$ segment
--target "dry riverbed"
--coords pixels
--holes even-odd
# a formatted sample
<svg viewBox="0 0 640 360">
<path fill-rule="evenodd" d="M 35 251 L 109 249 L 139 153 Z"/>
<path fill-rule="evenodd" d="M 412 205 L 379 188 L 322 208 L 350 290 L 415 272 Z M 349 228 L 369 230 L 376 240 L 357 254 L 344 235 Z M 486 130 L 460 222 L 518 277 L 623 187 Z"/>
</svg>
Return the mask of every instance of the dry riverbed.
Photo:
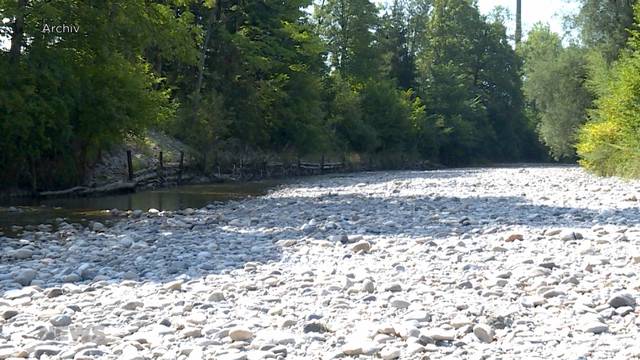
<svg viewBox="0 0 640 360">
<path fill-rule="evenodd" d="M 598 178 L 572 167 L 531 167 L 519 168 L 376 173 L 328 176 L 287 185 L 260 197 L 174 212 L 114 213 L 122 219 L 109 228 L 97 222 L 86 228 L 61 222 L 54 229 L 44 226 L 15 238 L 0 238 L 0 358 L 81 359 L 331 359 L 335 358 L 430 359 L 640 359 L 640 202 L 640 183 Z"/>
</svg>

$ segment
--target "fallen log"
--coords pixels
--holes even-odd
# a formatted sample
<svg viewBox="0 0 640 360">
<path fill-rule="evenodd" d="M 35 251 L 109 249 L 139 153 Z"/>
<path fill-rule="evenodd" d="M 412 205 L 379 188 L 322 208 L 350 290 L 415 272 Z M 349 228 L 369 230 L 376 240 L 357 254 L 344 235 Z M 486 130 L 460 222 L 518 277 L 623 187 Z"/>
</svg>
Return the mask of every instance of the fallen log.
<svg viewBox="0 0 640 360">
<path fill-rule="evenodd" d="M 126 182 L 121 181 L 97 187 L 78 186 L 68 189 L 56 191 L 46 191 L 38 193 L 38 197 L 47 198 L 70 196 L 93 196 L 110 194 L 115 193 L 133 192 L 136 188 L 137 182 Z"/>
</svg>

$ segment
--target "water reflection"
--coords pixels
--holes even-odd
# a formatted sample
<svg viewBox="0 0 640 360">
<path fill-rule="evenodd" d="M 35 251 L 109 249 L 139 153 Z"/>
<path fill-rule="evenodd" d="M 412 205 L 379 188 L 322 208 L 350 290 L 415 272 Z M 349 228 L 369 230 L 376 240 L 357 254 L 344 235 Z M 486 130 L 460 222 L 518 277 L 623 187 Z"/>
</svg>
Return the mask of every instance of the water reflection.
<svg viewBox="0 0 640 360">
<path fill-rule="evenodd" d="M 123 210 L 130 210 L 139 209 L 145 211 L 152 208 L 160 210 L 175 210 L 187 208 L 201 208 L 212 202 L 239 199 L 246 197 L 262 195 L 282 182 L 270 181 L 261 181 L 257 182 L 198 185 L 191 185 L 125 194 L 96 197 L 87 197 L 52 199 L 39 200 L 35 199 L 16 199 L 0 204 L 0 231 L 8 234 L 13 226 L 36 225 L 46 223 L 54 223 L 56 218 L 65 218 L 73 222 L 81 222 L 108 216 L 104 210 L 116 209 Z"/>
</svg>

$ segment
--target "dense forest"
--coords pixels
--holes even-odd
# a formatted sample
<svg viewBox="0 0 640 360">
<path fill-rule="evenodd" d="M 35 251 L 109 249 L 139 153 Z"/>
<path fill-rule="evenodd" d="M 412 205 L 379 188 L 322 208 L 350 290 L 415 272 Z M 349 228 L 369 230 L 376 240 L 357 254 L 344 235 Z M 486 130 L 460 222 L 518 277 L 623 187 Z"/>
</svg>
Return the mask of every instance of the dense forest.
<svg viewBox="0 0 640 360">
<path fill-rule="evenodd" d="M 9 43 L 0 55 L 0 187 L 57 188 L 77 184 L 103 150 L 148 129 L 160 129 L 199 150 L 204 169 L 222 149 L 250 149 L 267 153 L 304 155 L 324 153 L 353 154 L 384 159 L 392 165 L 399 158 L 454 166 L 473 163 L 558 160 L 579 161 L 587 168 L 601 174 L 640 175 L 640 35 L 634 28 L 634 0 L 580 0 L 580 12 L 567 20 L 568 36 L 552 33 L 547 25 L 537 24 L 522 41 L 506 32 L 512 17 L 503 7 L 482 16 L 474 0 L 397 0 L 382 8 L 367 0 L 204 0 L 153 0 L 87 1 L 0 0 L 0 36 Z M 77 26 L 78 32 L 55 32 L 47 27 L 63 24 Z M 636 25 L 640 19 L 640 6 L 636 6 Z"/>
</svg>

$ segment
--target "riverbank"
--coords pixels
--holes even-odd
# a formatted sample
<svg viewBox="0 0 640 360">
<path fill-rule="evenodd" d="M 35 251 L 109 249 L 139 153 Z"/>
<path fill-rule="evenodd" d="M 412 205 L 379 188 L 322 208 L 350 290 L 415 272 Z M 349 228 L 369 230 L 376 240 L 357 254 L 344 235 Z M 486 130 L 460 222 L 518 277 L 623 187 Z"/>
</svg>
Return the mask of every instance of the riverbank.
<svg viewBox="0 0 640 360">
<path fill-rule="evenodd" d="M 306 176 L 308 180 L 313 180 L 318 176 L 331 176 L 330 174 L 320 175 L 318 169 L 303 169 L 304 174 L 295 171 L 297 166 L 289 172 L 291 177 L 285 178 L 278 176 L 273 176 L 267 179 L 248 182 L 234 179 L 230 177 L 216 182 L 191 185 L 165 186 L 138 191 L 133 190 L 125 193 L 103 194 L 99 196 L 88 196 L 80 192 L 63 192 L 51 197 L 34 197 L 26 196 L 0 199 L 0 235 L 18 236 L 24 230 L 32 231 L 41 226 L 54 226 L 61 221 L 86 225 L 92 221 L 112 222 L 110 212 L 115 209 L 121 212 L 155 209 L 160 211 L 202 207 L 212 201 L 222 201 L 260 195 L 271 188 L 281 184 L 305 180 L 300 178 Z M 542 164 L 504 164 L 491 166 L 495 168 L 539 167 L 550 166 Z M 337 176 L 352 176 L 356 173 L 340 172 L 333 173 Z M 459 170 L 476 169 L 480 167 L 459 168 Z M 555 164 L 556 167 L 569 166 Z"/>
<path fill-rule="evenodd" d="M 279 188 L 265 196 L 177 211 L 132 212 L 109 228 L 96 223 L 87 228 L 64 224 L 56 231 L 39 230 L 24 234 L 20 239 L 2 239 L 0 262 L 0 354 L 38 357 L 44 354 L 70 358 L 167 359 L 323 359 L 349 357 L 394 359 L 495 358 L 611 359 L 640 357 L 636 339 L 640 336 L 639 292 L 640 254 L 640 214 L 638 210 L 638 183 L 590 176 L 577 168 L 554 167 L 450 170 L 425 172 L 362 173 L 306 179 Z"/>
<path fill-rule="evenodd" d="M 137 210 L 146 212 L 151 209 L 162 211 L 172 211 L 190 208 L 201 208 L 211 203 L 242 199 L 247 197 L 263 195 L 270 190 L 284 181 L 265 181 L 225 183 L 201 185 L 186 185 L 174 187 L 97 197 L 58 197 L 45 199 L 41 198 L 26 198 L 12 199 L 9 207 L 3 207 L 0 201 L 0 234 L 14 237 L 19 235 L 23 230 L 32 231 L 37 229 L 41 226 L 55 227 L 62 222 L 87 225 L 92 221 L 98 221 L 107 225 L 115 220 L 112 213 L 125 213 Z"/>
<path fill-rule="evenodd" d="M 77 186 L 69 189 L 35 192 L 24 190 L 7 190 L 0 193 L 0 205 L 12 206 L 25 200 L 39 200 L 73 198 L 95 198 L 146 191 L 166 189 L 173 189 L 193 185 L 238 185 L 263 181 L 285 182 L 292 178 L 309 177 L 330 174 L 389 170 L 385 168 L 366 166 L 359 164 L 335 162 L 329 163 L 319 162 L 300 161 L 285 163 L 281 162 L 271 163 L 264 162 L 243 164 L 243 166 L 233 166 L 227 174 L 218 169 L 217 173 L 196 171 L 191 169 L 179 175 L 175 174 L 168 178 L 161 175 L 156 171 L 148 169 L 144 171 L 144 179 L 135 178 L 131 181 L 118 181 L 104 185 L 96 186 Z M 407 165 L 395 170 L 433 170 L 444 167 L 426 162 L 422 162 L 411 165 Z"/>
<path fill-rule="evenodd" d="M 13 189 L 1 189 L 0 194 L 0 204 L 13 204 L 11 199 L 30 198 L 45 199 L 83 197 L 98 197 L 149 190 L 171 188 L 187 185 L 200 185 L 228 183 L 242 183 L 267 180 L 276 180 L 335 173 L 347 173 L 365 171 L 396 170 L 432 170 L 445 167 L 426 161 L 419 161 L 400 154 L 364 157 L 358 154 L 318 154 L 301 157 L 294 154 L 282 154 L 266 153 L 233 144 L 221 144 L 219 150 L 207 157 L 176 139 L 159 131 L 149 130 L 142 137 L 125 139 L 123 143 L 101 153 L 98 159 L 88 172 L 80 185 L 62 189 L 51 190 Z"/>
<path fill-rule="evenodd" d="M 91 167 L 81 185 L 63 189 L 34 191 L 26 189 L 4 189 L 0 191 L 0 204 L 12 206 L 13 199 L 27 198 L 50 199 L 57 198 L 96 197 L 130 193 L 138 191 L 164 189 L 187 185 L 228 184 L 267 180 L 279 180 L 335 173 L 347 173 L 372 171 L 425 170 L 446 169 L 444 165 L 408 157 L 404 154 L 364 155 L 353 153 L 318 154 L 301 157 L 295 154 L 284 154 L 266 153 L 250 149 L 233 143 L 220 145 L 218 150 L 206 157 L 199 152 L 176 139 L 157 130 L 149 130 L 140 137 L 127 137 L 123 142 L 100 154 L 98 161 Z M 500 164 L 478 163 L 468 167 L 509 167 L 532 166 L 524 163 Z M 549 165 L 542 163 L 536 166 Z"/>
</svg>

